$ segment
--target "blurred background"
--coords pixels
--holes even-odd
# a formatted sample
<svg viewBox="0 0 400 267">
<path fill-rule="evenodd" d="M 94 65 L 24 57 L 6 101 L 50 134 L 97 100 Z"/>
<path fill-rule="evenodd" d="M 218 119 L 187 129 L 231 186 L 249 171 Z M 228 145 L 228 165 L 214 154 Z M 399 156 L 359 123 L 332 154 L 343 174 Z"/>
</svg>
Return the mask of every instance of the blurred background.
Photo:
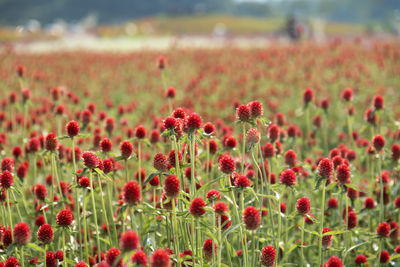
<svg viewBox="0 0 400 267">
<path fill-rule="evenodd" d="M 394 0 L 114 0 L 0 0 L 0 43 L 24 45 L 24 49 L 49 49 L 46 45 L 53 44 L 52 48 L 72 49 L 79 47 L 94 47 L 100 50 L 115 47 L 126 50 L 142 48 L 164 49 L 173 46 L 195 46 L 226 45 L 226 42 L 242 45 L 263 46 L 272 38 L 284 41 L 313 40 L 322 42 L 330 38 L 362 36 L 394 37 L 400 35 L 400 0 Z"/>
</svg>

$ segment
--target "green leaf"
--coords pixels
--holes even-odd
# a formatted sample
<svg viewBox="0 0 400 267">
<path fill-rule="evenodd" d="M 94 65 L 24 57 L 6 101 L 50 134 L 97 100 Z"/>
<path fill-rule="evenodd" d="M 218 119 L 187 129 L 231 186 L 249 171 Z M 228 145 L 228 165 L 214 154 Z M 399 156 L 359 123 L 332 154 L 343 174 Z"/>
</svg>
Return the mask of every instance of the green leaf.
<svg viewBox="0 0 400 267">
<path fill-rule="evenodd" d="M 330 231 L 323 234 L 321 235 L 323 236 L 332 235 L 336 235 L 344 233 L 349 232 L 348 230 L 340 230 L 336 231 Z"/>
<path fill-rule="evenodd" d="M 336 187 L 338 183 L 336 182 L 334 182 L 330 184 L 326 187 L 327 192 L 328 191 Z"/>
<path fill-rule="evenodd" d="M 231 226 L 229 229 L 224 232 L 222 236 L 222 240 L 226 237 L 232 232 L 238 228 L 243 224 L 241 223 L 237 224 L 235 226 Z"/>
<path fill-rule="evenodd" d="M 345 186 L 354 190 L 359 191 L 359 189 L 356 185 L 352 184 L 345 184 Z"/>
<path fill-rule="evenodd" d="M 44 253 L 44 249 L 36 244 L 32 243 L 28 243 L 26 246 L 34 250 Z"/>
<path fill-rule="evenodd" d="M 278 201 L 278 198 L 274 196 L 270 195 L 268 195 L 257 193 L 257 196 L 270 199 Z"/>
</svg>

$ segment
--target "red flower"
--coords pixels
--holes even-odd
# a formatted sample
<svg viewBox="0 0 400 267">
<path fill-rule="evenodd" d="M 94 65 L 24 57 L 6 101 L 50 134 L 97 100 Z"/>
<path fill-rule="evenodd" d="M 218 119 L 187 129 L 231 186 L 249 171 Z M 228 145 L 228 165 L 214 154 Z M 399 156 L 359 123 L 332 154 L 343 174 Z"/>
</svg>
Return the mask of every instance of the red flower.
<svg viewBox="0 0 400 267">
<path fill-rule="evenodd" d="M 47 189 L 44 185 L 40 184 L 37 184 L 35 187 L 35 193 L 36 197 L 40 200 L 44 200 L 46 198 L 47 194 Z"/>
<path fill-rule="evenodd" d="M 249 187 L 250 185 L 250 180 L 245 176 L 242 175 L 238 176 L 235 180 L 235 186 L 242 188 Z"/>
<path fill-rule="evenodd" d="M 283 171 L 282 171 L 280 175 L 280 181 L 281 183 L 286 185 L 287 186 L 292 186 L 296 184 L 296 173 L 291 169 L 287 169 Z"/>
<path fill-rule="evenodd" d="M 176 92 L 175 88 L 171 87 L 169 87 L 166 92 L 166 97 L 169 98 L 174 98 L 176 94 Z"/>
<path fill-rule="evenodd" d="M 20 222 L 14 226 L 13 234 L 14 240 L 15 243 L 19 245 L 25 245 L 30 242 L 31 236 L 30 229 L 28 225 L 24 222 Z"/>
<path fill-rule="evenodd" d="M 279 127 L 277 125 L 273 124 L 271 124 L 268 128 L 268 137 L 271 141 L 272 142 L 273 142 L 279 138 Z"/>
<path fill-rule="evenodd" d="M 187 127 L 189 130 L 193 130 L 201 128 L 202 120 L 202 119 L 197 113 L 193 113 L 186 118 L 186 123 Z"/>
<path fill-rule="evenodd" d="M 246 142 L 251 144 L 255 144 L 259 142 L 261 137 L 259 132 L 256 128 L 252 128 L 248 130 L 246 136 Z"/>
<path fill-rule="evenodd" d="M 273 157 L 275 153 L 275 149 L 272 143 L 269 143 L 265 144 L 262 148 L 263 157 L 265 158 L 269 158 Z"/>
<path fill-rule="evenodd" d="M 295 152 L 293 150 L 289 150 L 285 152 L 284 157 L 285 163 L 291 167 L 292 167 L 296 164 L 297 160 L 297 156 Z"/>
<path fill-rule="evenodd" d="M 275 259 L 275 255 L 276 253 L 274 247 L 270 245 L 268 245 L 261 250 L 261 256 L 260 260 L 262 265 L 265 266 L 270 267 L 274 266 Z"/>
<path fill-rule="evenodd" d="M 58 145 L 58 141 L 54 133 L 50 133 L 46 136 L 45 141 L 45 146 L 46 150 L 54 152 L 57 149 Z"/>
<path fill-rule="evenodd" d="M 132 257 L 131 260 L 132 263 L 137 265 L 140 266 L 147 266 L 147 261 L 148 263 L 147 255 L 142 251 L 140 250 L 136 252 L 135 253 Z"/>
<path fill-rule="evenodd" d="M 251 112 L 248 106 L 244 105 L 240 105 L 237 109 L 236 111 L 236 115 L 237 119 L 243 122 L 246 122 L 250 120 Z"/>
<path fill-rule="evenodd" d="M 121 235 L 119 242 L 120 247 L 123 251 L 127 251 L 136 250 L 139 246 L 139 237 L 137 233 L 131 230 L 129 230 L 127 231 Z"/>
<path fill-rule="evenodd" d="M 172 117 L 167 117 L 163 122 L 163 126 L 167 129 L 174 129 L 178 126 L 178 122 L 176 118 Z"/>
<path fill-rule="evenodd" d="M 336 171 L 337 178 L 341 184 L 346 184 L 350 183 L 350 179 L 349 181 L 350 175 L 350 169 L 347 165 L 343 164 L 339 166 L 338 167 Z"/>
<path fill-rule="evenodd" d="M 2 174 L 0 174 L 0 183 L 2 187 L 6 189 L 10 188 L 13 184 L 13 177 L 12 173 L 7 170 L 5 172 L 4 170 Z"/>
<path fill-rule="evenodd" d="M 164 184 L 164 189 L 166 196 L 168 196 L 170 198 L 175 198 L 179 195 L 180 185 L 179 179 L 174 175 L 170 175 L 166 177 Z"/>
<path fill-rule="evenodd" d="M 154 187 L 158 187 L 160 184 L 160 180 L 158 176 L 154 176 L 149 182 L 150 185 Z"/>
<path fill-rule="evenodd" d="M 170 258 L 166 250 L 162 249 L 156 249 L 151 256 L 151 262 L 150 260 L 151 267 L 170 267 Z"/>
<path fill-rule="evenodd" d="M 332 241 L 332 235 L 326 235 L 322 237 L 322 246 L 327 249 L 328 248 L 330 248 Z M 332 231 L 331 230 L 331 229 L 327 227 L 323 227 L 325 228 L 323 229 L 322 234 L 324 234 Z"/>
<path fill-rule="evenodd" d="M 234 160 L 230 157 L 229 153 L 228 155 L 223 155 L 219 160 L 219 166 L 221 171 L 226 174 L 231 174 L 235 169 L 235 164 Z"/>
<path fill-rule="evenodd" d="M 369 197 L 367 197 L 364 201 L 364 207 L 367 209 L 373 209 L 375 207 L 375 203 L 373 198 Z"/>
<path fill-rule="evenodd" d="M 260 212 L 255 207 L 249 206 L 243 212 L 243 221 L 246 228 L 246 229 L 251 230 L 255 230 L 260 226 L 261 220 Z"/>
<path fill-rule="evenodd" d="M 303 93 L 303 98 L 304 102 L 306 105 L 310 102 L 313 101 L 314 96 L 314 92 L 313 91 L 311 88 L 306 88 Z"/>
<path fill-rule="evenodd" d="M 353 92 L 351 88 L 346 88 L 342 91 L 341 98 L 346 101 L 351 101 L 353 97 Z"/>
<path fill-rule="evenodd" d="M 259 117 L 263 115 L 263 108 L 260 102 L 258 101 L 253 101 L 247 104 L 247 105 L 250 111 L 251 116 L 254 118 Z"/>
<path fill-rule="evenodd" d="M 62 226 L 67 226 L 71 225 L 73 220 L 74 220 L 74 216 L 72 212 L 70 210 L 66 209 L 65 210 L 61 210 L 58 214 L 56 220 L 57 225 Z"/>
<path fill-rule="evenodd" d="M 123 141 L 120 146 L 120 152 L 122 157 L 126 159 L 130 157 L 133 151 L 133 145 L 128 141 Z"/>
<path fill-rule="evenodd" d="M 380 95 L 376 95 L 373 100 L 373 105 L 376 110 L 379 110 L 383 108 L 384 106 L 384 100 L 382 96 Z"/>
<path fill-rule="evenodd" d="M 206 197 L 207 199 L 212 200 L 219 200 L 221 197 L 220 192 L 218 190 L 212 189 L 211 190 L 207 192 Z"/>
<path fill-rule="evenodd" d="M 374 147 L 377 151 L 381 151 L 385 144 L 385 140 L 381 135 L 377 135 L 373 138 L 372 142 Z"/>
<path fill-rule="evenodd" d="M 109 138 L 105 138 L 100 141 L 100 147 L 102 152 L 107 153 L 111 151 L 112 149 L 112 143 L 110 139 Z"/>
<path fill-rule="evenodd" d="M 42 224 L 38 230 L 37 234 L 38 240 L 42 242 L 43 243 L 49 243 L 53 241 L 54 234 L 53 231 L 52 227 L 48 224 Z"/>
<path fill-rule="evenodd" d="M 123 199 L 125 202 L 126 203 L 130 205 L 135 205 L 139 203 L 141 198 L 141 191 L 138 184 L 134 181 L 128 181 L 130 182 L 126 183 L 123 189 Z"/>
<path fill-rule="evenodd" d="M 78 135 L 79 133 L 79 128 L 80 130 L 79 124 L 75 121 L 71 120 L 73 121 L 68 122 L 66 126 L 66 130 L 69 137 L 72 138 Z"/>
<path fill-rule="evenodd" d="M 327 207 L 330 209 L 334 209 L 338 208 L 338 201 L 334 198 L 330 198 L 327 203 Z"/>
<path fill-rule="evenodd" d="M 153 165 L 155 169 L 161 172 L 166 172 L 168 169 L 168 163 L 167 158 L 161 153 L 159 153 L 155 155 L 153 159 Z"/>
<path fill-rule="evenodd" d="M 298 214 L 303 215 L 309 213 L 310 209 L 310 203 L 309 199 L 305 197 L 301 197 L 301 198 L 297 200 L 297 201 L 296 207 Z"/>
<path fill-rule="evenodd" d="M 196 197 L 191 203 L 190 207 L 189 208 L 190 213 L 195 217 L 199 217 L 203 215 L 206 211 L 204 208 L 206 205 L 206 204 L 202 198 L 200 197 Z"/>
<path fill-rule="evenodd" d="M 388 237 L 390 232 L 390 226 L 387 222 L 383 222 L 379 224 L 376 230 L 377 234 L 382 237 Z"/>
<path fill-rule="evenodd" d="M 203 127 L 204 132 L 209 135 L 213 134 L 214 132 L 215 134 L 215 127 L 211 122 L 207 122 Z"/>
<path fill-rule="evenodd" d="M 12 172 L 14 168 L 14 160 L 11 158 L 5 157 L 2 159 L 1 166 L 1 171 L 7 171 Z"/>
<path fill-rule="evenodd" d="M 89 151 L 87 151 L 83 153 L 82 156 L 84 163 L 84 165 L 88 168 L 93 169 L 98 167 L 100 163 L 100 159 L 93 153 Z"/>
<path fill-rule="evenodd" d="M 356 227 L 357 225 L 357 215 L 352 211 L 348 213 L 348 217 L 347 222 L 348 222 L 347 227 L 348 229 L 352 229 Z"/>
<path fill-rule="evenodd" d="M 220 214 L 226 213 L 228 211 L 228 207 L 226 203 L 224 202 L 217 202 L 214 206 L 213 208 L 215 212 L 215 213 Z"/>
<path fill-rule="evenodd" d="M 74 266 L 77 267 L 88 267 L 88 266 L 85 262 L 81 261 L 79 262 Z"/>
<path fill-rule="evenodd" d="M 145 138 L 146 136 L 146 128 L 144 126 L 140 125 L 138 126 L 137 126 L 135 130 L 135 134 L 136 138 L 141 139 Z"/>
<path fill-rule="evenodd" d="M 12 256 L 13 257 L 8 258 L 5 263 L 4 266 L 5 267 L 20 267 L 20 264 L 17 258 Z"/>
<path fill-rule="evenodd" d="M 336 256 L 332 256 L 332 258 L 331 256 L 325 264 L 325 267 L 342 267 L 343 265 L 342 261 L 337 257 Z"/>
<path fill-rule="evenodd" d="M 400 157 L 400 145 L 396 143 L 392 145 L 391 150 L 392 154 L 391 155 L 393 161 L 398 161 Z"/>
<path fill-rule="evenodd" d="M 327 158 L 325 158 L 320 161 L 318 165 L 318 172 L 320 176 L 326 179 L 327 178 L 329 178 L 333 171 L 333 166 L 331 161 Z"/>
<path fill-rule="evenodd" d="M 111 266 L 116 267 L 122 267 L 122 258 L 120 257 L 121 253 L 121 251 L 117 248 L 111 248 L 106 254 L 105 259 L 107 263 Z"/>
<path fill-rule="evenodd" d="M 367 259 L 365 255 L 361 254 L 360 254 L 356 256 L 354 262 L 357 265 L 361 265 L 367 262 Z"/>
<path fill-rule="evenodd" d="M 390 259 L 390 255 L 388 251 L 386 250 L 385 250 L 381 252 L 380 257 L 380 263 L 388 263 Z"/>
<path fill-rule="evenodd" d="M 212 258 L 214 252 L 214 256 L 217 252 L 217 247 L 216 242 L 211 239 L 206 239 L 204 243 L 203 244 L 203 248 L 204 256 L 207 261 L 210 261 Z M 214 250 L 213 248 L 214 245 Z"/>
</svg>

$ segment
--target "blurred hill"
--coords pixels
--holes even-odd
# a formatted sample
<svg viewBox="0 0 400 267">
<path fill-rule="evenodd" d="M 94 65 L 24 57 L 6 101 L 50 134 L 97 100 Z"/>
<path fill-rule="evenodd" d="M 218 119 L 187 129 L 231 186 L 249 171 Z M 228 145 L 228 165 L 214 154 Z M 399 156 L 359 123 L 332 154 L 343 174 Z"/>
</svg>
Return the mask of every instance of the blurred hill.
<svg viewBox="0 0 400 267">
<path fill-rule="evenodd" d="M 25 24 L 32 19 L 39 21 L 43 25 L 49 24 L 61 19 L 69 23 L 78 21 L 84 18 L 89 14 L 95 15 L 101 24 L 118 24 L 129 20 L 158 15 L 177 16 L 199 14 L 220 14 L 257 17 L 281 18 L 291 14 L 302 17 L 319 17 L 331 21 L 337 21 L 366 24 L 378 24 L 390 26 L 393 20 L 397 20 L 400 16 L 400 0 L 267 0 L 263 1 L 225 0 L 113 0 L 0 0 L 0 25 L 6 25 L 11 26 Z"/>
</svg>

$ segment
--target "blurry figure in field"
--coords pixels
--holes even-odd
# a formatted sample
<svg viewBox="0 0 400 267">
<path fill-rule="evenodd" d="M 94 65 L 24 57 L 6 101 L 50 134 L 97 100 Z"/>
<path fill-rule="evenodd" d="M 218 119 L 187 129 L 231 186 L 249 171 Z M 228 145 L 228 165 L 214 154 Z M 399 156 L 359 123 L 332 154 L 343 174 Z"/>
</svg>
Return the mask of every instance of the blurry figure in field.
<svg viewBox="0 0 400 267">
<path fill-rule="evenodd" d="M 286 31 L 289 37 L 292 41 L 296 41 L 300 39 L 302 34 L 304 31 L 304 27 L 300 24 L 297 21 L 292 15 L 289 15 L 286 21 Z"/>
</svg>

